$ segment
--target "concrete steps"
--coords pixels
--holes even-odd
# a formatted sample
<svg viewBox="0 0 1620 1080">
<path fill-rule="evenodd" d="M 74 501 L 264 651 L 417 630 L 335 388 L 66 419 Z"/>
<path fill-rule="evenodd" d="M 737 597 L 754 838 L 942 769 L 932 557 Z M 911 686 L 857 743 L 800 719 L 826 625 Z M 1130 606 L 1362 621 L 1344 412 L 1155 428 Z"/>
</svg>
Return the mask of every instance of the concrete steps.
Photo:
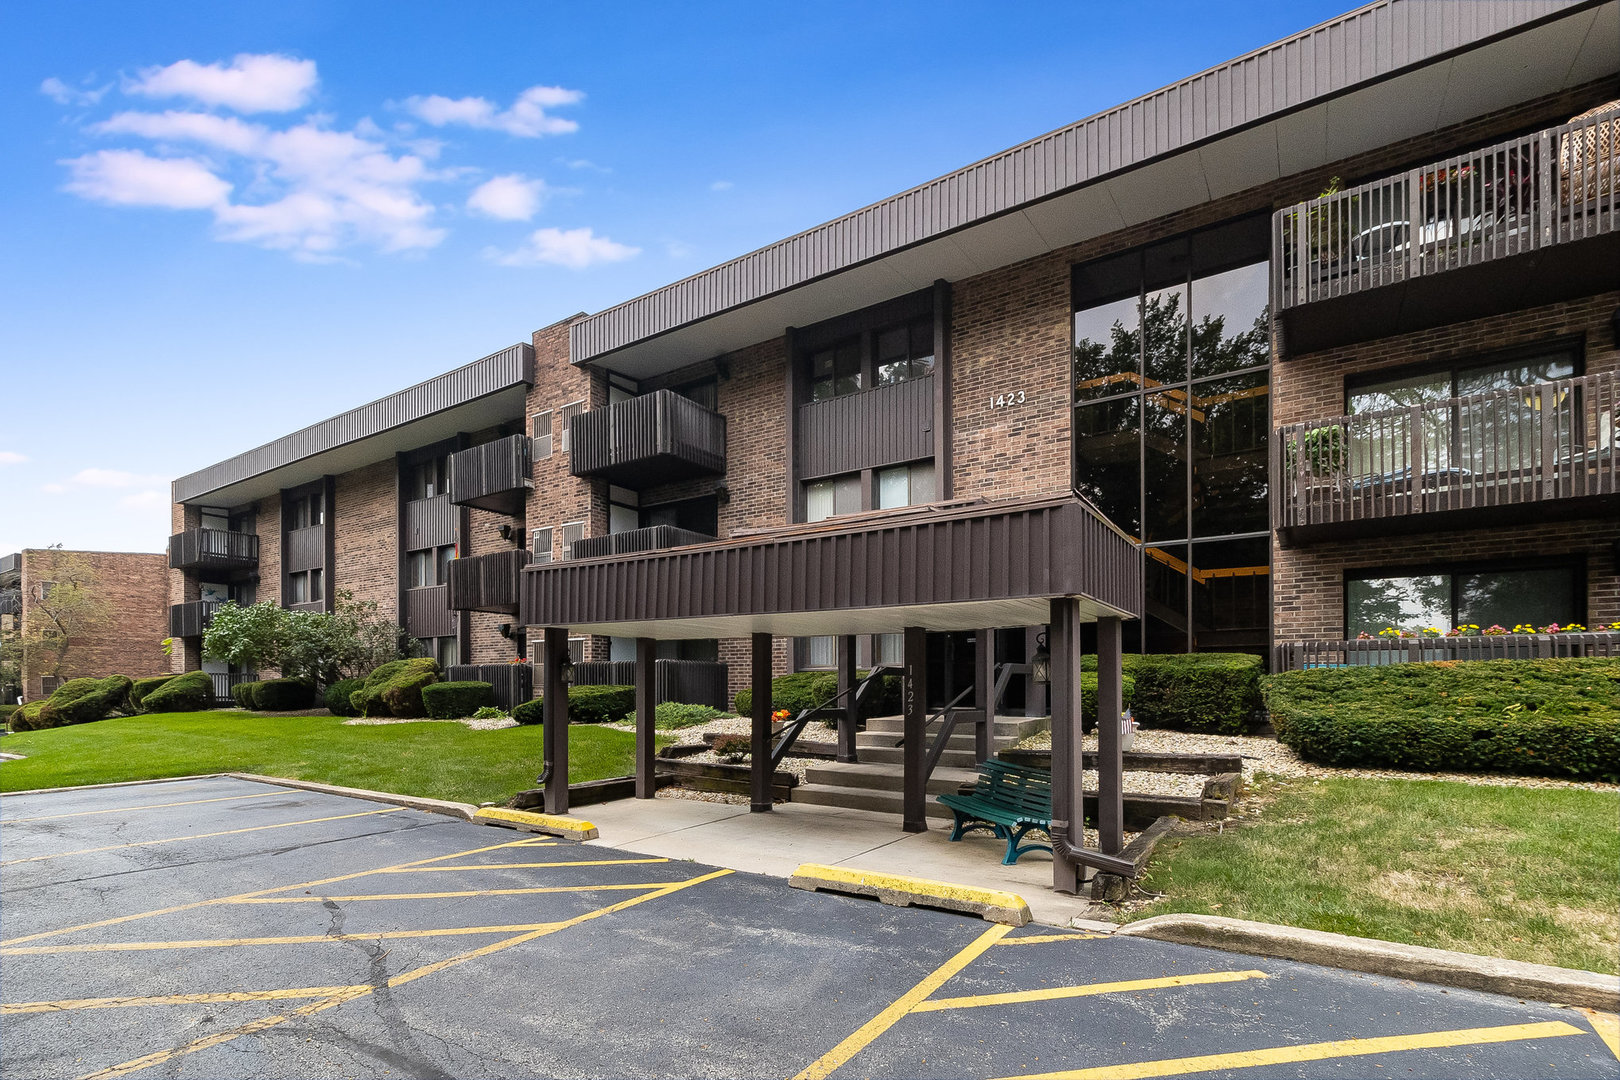
<svg viewBox="0 0 1620 1080">
<path fill-rule="evenodd" d="M 867 762 L 849 763 L 833 762 L 811 766 L 805 773 L 804 785 L 819 784 L 839 787 L 884 790 L 898 793 L 902 790 L 903 774 L 900 765 Z M 973 768 L 952 768 L 943 766 L 936 767 L 925 788 L 931 794 L 954 793 L 964 784 L 972 784 L 977 776 Z"/>
<path fill-rule="evenodd" d="M 793 790 L 791 802 L 805 803 L 861 810 L 891 815 L 898 823 L 903 813 L 901 792 L 859 787 L 845 787 L 822 784 L 803 784 Z M 952 820 L 953 814 L 930 797 L 925 803 L 925 816 L 931 819 Z"/>
</svg>

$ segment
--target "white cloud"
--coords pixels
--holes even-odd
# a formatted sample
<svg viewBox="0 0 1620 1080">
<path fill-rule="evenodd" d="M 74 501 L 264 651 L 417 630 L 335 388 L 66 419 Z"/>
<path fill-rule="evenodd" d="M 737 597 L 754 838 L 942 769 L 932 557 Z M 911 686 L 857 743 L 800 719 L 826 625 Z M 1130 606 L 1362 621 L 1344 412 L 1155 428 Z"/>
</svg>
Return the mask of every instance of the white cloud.
<svg viewBox="0 0 1620 1080">
<path fill-rule="evenodd" d="M 147 487 L 155 484 L 159 485 L 168 483 L 167 478 L 156 476 L 137 474 L 121 470 L 94 468 L 87 468 L 80 471 L 69 478 L 68 483 L 82 486 L 120 488 Z"/>
<path fill-rule="evenodd" d="M 440 95 L 412 96 L 404 102 L 405 109 L 431 126 L 463 125 L 478 129 L 498 130 L 517 137 L 533 137 L 570 133 L 579 129 L 576 121 L 549 115 L 546 110 L 578 103 L 584 98 L 584 92 L 551 86 L 534 86 L 523 91 L 509 109 L 501 110 L 485 97 L 471 97 L 452 99 Z"/>
<path fill-rule="evenodd" d="M 587 227 L 565 230 L 548 227 L 535 230 L 517 250 L 508 253 L 486 248 L 485 256 L 500 265 L 518 267 L 550 264 L 579 269 L 598 263 L 622 261 L 640 253 L 641 249 L 616 242 L 608 238 L 595 236 L 593 230 Z"/>
<path fill-rule="evenodd" d="M 137 150 L 106 150 L 65 161 L 72 173 L 66 189 L 92 201 L 129 206 L 148 206 L 172 209 L 205 209 L 224 205 L 232 185 L 214 174 L 205 162 L 184 158 L 155 158 Z"/>
<path fill-rule="evenodd" d="M 276 54 L 238 54 L 228 66 L 217 63 L 204 65 L 187 58 L 163 67 L 147 68 L 123 86 L 126 93 L 152 97 L 186 97 L 210 106 L 223 106 L 239 112 L 284 112 L 300 108 L 307 103 L 318 81 L 315 62 Z"/>
<path fill-rule="evenodd" d="M 123 112 L 90 127 L 91 132 L 104 135 L 129 134 L 156 141 L 195 142 L 244 155 L 254 155 L 261 152 L 268 130 L 262 125 L 246 122 L 234 117 L 222 117 L 213 114 L 171 110 L 161 113 Z"/>
<path fill-rule="evenodd" d="M 733 182 L 728 180 L 716 180 L 710 184 L 710 191 L 721 192 L 731 190 L 734 186 Z"/>
<path fill-rule="evenodd" d="M 492 178 L 475 189 L 466 202 L 470 210 L 501 220 L 518 221 L 529 221 L 539 208 L 547 192 L 543 180 L 529 180 L 519 174 L 508 174 Z"/>
<path fill-rule="evenodd" d="M 109 87 L 105 86 L 98 88 L 79 88 L 70 86 L 54 76 L 44 79 L 40 86 L 40 92 L 48 96 L 61 105 L 88 106 L 98 103 Z"/>
<path fill-rule="evenodd" d="M 587 159 L 569 159 L 562 162 L 567 168 L 574 170 L 589 170 L 604 173 L 610 173 L 614 170 L 609 167 L 603 166 Z"/>
<path fill-rule="evenodd" d="M 58 483 L 48 483 L 41 486 L 41 490 L 50 494 L 60 494 L 66 492 L 67 488 L 63 485 Z"/>
<path fill-rule="evenodd" d="M 4 465 L 19 464 L 27 462 L 29 458 L 23 454 L 11 451 L 0 451 L 0 465 Z"/>
</svg>

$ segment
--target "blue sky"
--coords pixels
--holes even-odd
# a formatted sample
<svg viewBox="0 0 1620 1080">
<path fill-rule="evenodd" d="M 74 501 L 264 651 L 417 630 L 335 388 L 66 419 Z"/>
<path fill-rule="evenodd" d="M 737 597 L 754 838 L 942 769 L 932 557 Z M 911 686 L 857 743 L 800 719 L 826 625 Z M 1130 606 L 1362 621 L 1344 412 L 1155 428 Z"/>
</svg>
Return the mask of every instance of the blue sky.
<svg viewBox="0 0 1620 1080">
<path fill-rule="evenodd" d="M 161 551 L 168 534 L 168 480 L 517 341 L 563 316 L 607 307 L 1273 41 L 1347 9 L 1341 2 L 974 4 L 945 2 L 784 4 L 278 3 L 11 4 L 0 52 L 6 170 L 0 176 L 0 367 L 6 405 L 0 425 L 0 552 L 61 542 L 69 548 Z"/>
</svg>

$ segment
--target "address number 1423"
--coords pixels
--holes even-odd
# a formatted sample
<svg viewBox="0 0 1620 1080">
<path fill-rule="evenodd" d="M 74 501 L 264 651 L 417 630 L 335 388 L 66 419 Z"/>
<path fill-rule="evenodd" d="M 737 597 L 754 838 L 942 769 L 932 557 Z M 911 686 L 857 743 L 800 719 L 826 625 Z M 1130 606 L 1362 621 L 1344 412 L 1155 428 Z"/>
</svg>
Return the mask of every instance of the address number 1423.
<svg viewBox="0 0 1620 1080">
<path fill-rule="evenodd" d="M 1024 404 L 1027 400 L 1025 390 L 990 395 L 990 409 L 1011 407 Z"/>
</svg>

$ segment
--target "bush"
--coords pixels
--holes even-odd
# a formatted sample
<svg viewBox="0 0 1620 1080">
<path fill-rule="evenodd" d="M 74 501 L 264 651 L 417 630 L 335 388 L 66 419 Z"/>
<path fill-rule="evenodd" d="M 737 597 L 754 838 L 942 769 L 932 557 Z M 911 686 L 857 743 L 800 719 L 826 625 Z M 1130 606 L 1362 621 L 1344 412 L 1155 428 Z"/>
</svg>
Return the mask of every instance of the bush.
<svg viewBox="0 0 1620 1080">
<path fill-rule="evenodd" d="M 569 719 L 571 723 L 610 723 L 617 722 L 634 709 L 634 687 L 619 685 L 583 685 L 569 687 Z"/>
<path fill-rule="evenodd" d="M 15 704 L 0 704 L 0 722 L 4 722 L 9 721 L 10 716 L 21 707 Z"/>
<path fill-rule="evenodd" d="M 243 682 L 231 687 L 231 696 L 237 707 L 249 710 L 254 710 L 258 707 L 255 702 L 255 695 L 260 684 L 258 681 L 252 682 Z"/>
<path fill-rule="evenodd" d="M 490 683 L 479 681 L 449 681 L 434 683 L 422 688 L 421 695 L 427 716 L 439 719 L 455 719 L 469 717 L 480 708 L 494 705 L 494 690 Z"/>
<path fill-rule="evenodd" d="M 655 728 L 662 730 L 675 730 L 700 725 L 718 717 L 725 717 L 734 715 L 710 706 L 698 704 L 686 704 L 674 702 L 665 702 L 657 705 L 655 712 Z M 634 719 L 633 715 L 626 719 Z"/>
<path fill-rule="evenodd" d="M 1127 699 L 1140 726 L 1219 734 L 1240 734 L 1252 728 L 1264 713 L 1260 682 L 1264 661 L 1257 655 L 1231 653 L 1206 653 L 1198 654 L 1125 654 L 1122 660 L 1126 676 L 1134 681 L 1133 691 Z M 1082 672 L 1096 672 L 1097 659 L 1094 654 L 1082 657 Z M 1082 693 L 1086 692 L 1083 675 Z"/>
<path fill-rule="evenodd" d="M 301 679 L 289 678 L 279 678 L 255 683 L 252 698 L 254 708 L 263 711 L 298 711 L 312 708 L 315 700 L 314 686 Z"/>
<path fill-rule="evenodd" d="M 8 723 L 11 731 L 16 732 L 35 730 L 46 725 L 39 724 L 39 715 L 46 705 L 45 699 L 38 699 L 15 708 L 9 719 Z"/>
<path fill-rule="evenodd" d="M 539 697 L 516 705 L 511 711 L 511 717 L 521 725 L 540 725 L 543 720 L 543 701 Z"/>
<path fill-rule="evenodd" d="M 838 693 L 836 672 L 816 671 L 794 673 L 777 677 L 772 680 L 772 711 L 786 709 L 793 715 L 826 702 Z M 884 676 L 863 702 L 860 712 L 861 719 L 897 715 L 901 710 L 901 679 L 896 676 Z M 751 715 L 752 689 L 738 691 L 735 701 L 736 712 L 741 715 Z M 856 680 L 864 678 L 868 672 L 859 669 Z"/>
<path fill-rule="evenodd" d="M 129 712 L 129 696 L 133 681 L 126 676 L 115 675 L 103 679 L 81 678 L 68 680 L 43 701 L 30 703 L 11 717 L 12 730 L 37 730 L 102 720 L 116 712 Z"/>
<path fill-rule="evenodd" d="M 326 707 L 333 715 L 350 717 L 360 715 L 351 702 L 351 695 L 364 687 L 364 678 L 352 678 L 340 680 L 329 685 L 326 689 L 324 697 Z"/>
<path fill-rule="evenodd" d="M 1098 675 L 1093 671 L 1082 671 L 1081 680 L 1082 704 L 1082 718 L 1087 729 L 1093 728 L 1099 716 L 1098 697 Z M 1135 682 L 1134 677 L 1125 673 L 1122 677 L 1122 699 L 1124 708 L 1131 708 L 1133 703 Z"/>
<path fill-rule="evenodd" d="M 507 711 L 495 705 L 480 706 L 471 716 L 472 719 L 509 719 L 510 715 Z"/>
<path fill-rule="evenodd" d="M 130 703 L 134 708 L 139 709 L 146 695 L 176 677 L 172 674 L 141 678 L 134 680 L 130 694 Z"/>
<path fill-rule="evenodd" d="M 1363 668 L 1318 669 L 1272 675 L 1265 680 L 1265 696 L 1280 740 L 1309 761 L 1344 767 L 1370 767 L 1427 771 L 1498 772 L 1620 782 L 1620 663 L 1604 659 L 1547 659 L 1419 663 Z"/>
<path fill-rule="evenodd" d="M 143 700 L 143 711 L 148 713 L 204 711 L 213 705 L 214 698 L 213 680 L 207 672 L 193 671 L 175 677 L 157 689 L 149 692 Z"/>
<path fill-rule="evenodd" d="M 432 658 L 414 658 L 385 663 L 366 676 L 363 686 L 351 695 L 351 706 L 362 716 L 420 717 L 425 715 L 425 707 L 421 698 L 422 687 L 439 681 L 437 663 Z"/>
</svg>

